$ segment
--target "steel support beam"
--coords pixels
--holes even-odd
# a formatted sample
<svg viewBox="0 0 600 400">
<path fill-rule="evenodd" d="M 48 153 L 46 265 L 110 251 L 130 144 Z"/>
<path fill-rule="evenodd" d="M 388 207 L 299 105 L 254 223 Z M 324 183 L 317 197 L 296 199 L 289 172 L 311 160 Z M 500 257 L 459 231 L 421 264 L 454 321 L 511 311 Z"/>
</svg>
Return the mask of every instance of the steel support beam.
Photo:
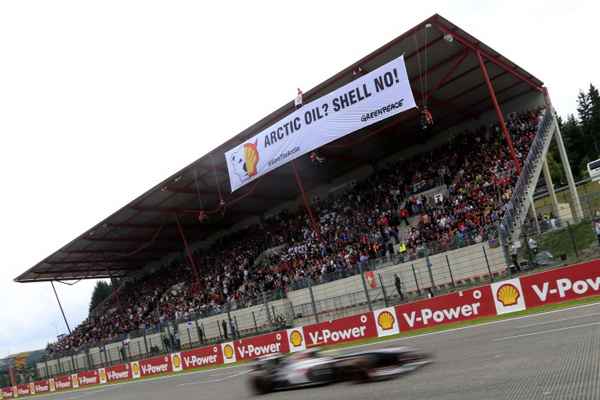
<svg viewBox="0 0 600 400">
<path fill-rule="evenodd" d="M 174 214 L 175 219 L 178 229 L 180 235 L 184 245 L 185 251 L 193 271 L 195 280 L 198 285 L 200 281 L 198 270 L 191 251 L 189 247 L 188 242 L 180 223 L 178 215 Z"/>
<path fill-rule="evenodd" d="M 521 166 L 516 154 L 510 134 L 506 125 L 502 111 L 497 100 L 495 92 L 492 84 L 489 78 L 488 72 L 484 62 L 482 58 L 481 52 L 477 51 L 477 56 L 481 70 L 488 88 L 489 94 L 495 109 L 499 124 L 509 148 L 510 154 L 518 176 L 521 172 Z"/>
<path fill-rule="evenodd" d="M 542 169 L 544 177 L 546 187 L 551 199 L 552 205 L 553 214 L 555 218 L 559 218 L 559 206 L 551 174 L 549 168 L 547 159 L 548 153 L 544 159 Z"/>
<path fill-rule="evenodd" d="M 477 54 L 478 54 L 478 57 L 484 57 L 499 67 L 503 69 L 518 79 L 526 83 L 538 92 L 543 92 L 543 88 L 529 78 L 516 71 L 514 67 L 510 65 L 480 48 L 478 45 L 474 45 L 461 35 L 455 31 L 451 31 L 444 26 L 435 17 L 432 23 L 443 33 L 452 35 L 454 39 Z"/>
<path fill-rule="evenodd" d="M 317 236 L 318 240 L 320 240 L 320 229 L 315 218 L 312 208 L 309 203 L 302 181 L 298 172 L 295 159 L 290 162 L 291 163 L 294 174 L 299 190 L 301 194 L 304 206 L 307 213 L 309 217 L 313 230 Z"/>
</svg>

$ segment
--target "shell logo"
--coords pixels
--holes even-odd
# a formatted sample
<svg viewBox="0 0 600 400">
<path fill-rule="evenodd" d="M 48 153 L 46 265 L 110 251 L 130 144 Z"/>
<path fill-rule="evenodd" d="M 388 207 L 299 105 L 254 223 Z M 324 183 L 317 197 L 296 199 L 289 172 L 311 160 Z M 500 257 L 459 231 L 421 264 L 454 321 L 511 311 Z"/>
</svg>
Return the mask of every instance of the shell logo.
<svg viewBox="0 0 600 400">
<path fill-rule="evenodd" d="M 137 376 L 140 374 L 140 368 L 138 363 L 137 362 L 133 362 L 135 363 L 132 363 L 132 375 Z"/>
<path fill-rule="evenodd" d="M 518 302 L 520 295 L 519 290 L 512 284 L 508 283 L 499 287 L 496 293 L 496 296 L 499 302 L 505 307 L 516 305 Z"/>
<path fill-rule="evenodd" d="M 54 379 L 50 379 L 49 381 L 49 385 L 50 391 L 54 392 L 56 389 L 55 383 Z"/>
<path fill-rule="evenodd" d="M 247 143 L 243 145 L 243 149 L 245 162 L 246 171 L 248 176 L 251 177 L 257 175 L 257 166 L 259 159 L 259 154 L 257 148 L 257 142 L 253 143 Z"/>
<path fill-rule="evenodd" d="M 382 311 L 379 315 L 377 319 L 378 324 L 382 330 L 388 330 L 393 329 L 395 321 L 395 318 L 391 312 L 387 311 Z"/>
<path fill-rule="evenodd" d="M 229 344 L 228 344 L 224 346 L 223 350 L 225 358 L 230 359 L 232 358 L 234 354 L 234 350 L 233 347 Z"/>
<path fill-rule="evenodd" d="M 100 382 L 105 382 L 107 381 L 107 377 L 105 369 L 100 369 L 99 372 L 99 376 Z"/>
<path fill-rule="evenodd" d="M 172 357 L 173 369 L 179 369 L 181 366 L 181 358 L 179 354 L 173 354 Z"/>
<path fill-rule="evenodd" d="M 295 347 L 297 347 L 301 346 L 303 342 L 303 338 L 301 333 L 297 330 L 295 330 L 291 332 L 290 336 L 290 340 L 291 344 Z"/>
</svg>

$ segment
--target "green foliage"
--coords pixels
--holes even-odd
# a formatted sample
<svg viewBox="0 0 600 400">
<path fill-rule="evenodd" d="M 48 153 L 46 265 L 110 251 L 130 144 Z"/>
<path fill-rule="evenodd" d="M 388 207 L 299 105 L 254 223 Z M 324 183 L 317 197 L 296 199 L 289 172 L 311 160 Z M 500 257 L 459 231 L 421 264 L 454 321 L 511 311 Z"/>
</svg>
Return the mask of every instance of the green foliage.
<svg viewBox="0 0 600 400">
<path fill-rule="evenodd" d="M 89 310 L 91 313 L 95 307 L 111 295 L 112 291 L 112 285 L 104 281 L 98 281 L 95 286 L 92 295 L 90 303 Z"/>
<path fill-rule="evenodd" d="M 568 115 L 566 121 L 559 119 L 560 127 L 568 154 L 575 179 L 580 180 L 588 177 L 587 172 L 587 163 L 600 158 L 600 94 L 598 90 L 594 85 L 590 84 L 587 92 L 580 91 L 577 100 L 577 116 L 572 115 Z M 554 145 L 550 150 L 550 155 L 556 160 L 558 160 L 558 149 Z M 551 167 L 552 173 L 552 177 L 559 182 L 564 182 L 559 177 L 558 172 Z"/>
<path fill-rule="evenodd" d="M 575 246 L 578 252 L 596 245 L 596 241 L 591 220 L 585 220 L 576 224 L 573 224 L 558 230 L 546 233 L 539 239 L 539 248 L 545 250 L 549 250 L 555 257 L 561 254 L 566 254 L 569 260 L 576 261 L 575 253 Z"/>
</svg>

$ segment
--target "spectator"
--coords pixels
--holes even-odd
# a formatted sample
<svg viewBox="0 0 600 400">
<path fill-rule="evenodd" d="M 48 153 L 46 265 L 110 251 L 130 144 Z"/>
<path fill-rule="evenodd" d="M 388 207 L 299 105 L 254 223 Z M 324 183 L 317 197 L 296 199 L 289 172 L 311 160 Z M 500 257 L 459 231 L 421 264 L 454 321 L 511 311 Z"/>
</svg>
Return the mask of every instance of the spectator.
<svg viewBox="0 0 600 400">
<path fill-rule="evenodd" d="M 521 243 L 519 239 L 517 239 L 512 242 L 511 249 L 511 256 L 513 264 L 516 269 L 516 270 L 520 272 L 521 270 L 519 263 L 518 258 L 519 249 L 521 248 Z"/>
<path fill-rule="evenodd" d="M 67 352 L 108 340 L 119 340 L 135 329 L 145 329 L 170 321 L 217 314 L 226 309 L 234 309 L 261 303 L 264 292 L 283 297 L 287 290 L 306 286 L 308 282 L 323 282 L 358 273 L 360 263 L 366 266 L 374 260 L 394 255 L 395 244 L 403 258 L 412 258 L 494 239 L 498 222 L 502 219 L 518 177 L 497 125 L 492 124 L 454 136 L 447 144 L 411 159 L 378 166 L 374 173 L 366 179 L 349 185 L 345 193 L 326 199 L 314 199 L 312 207 L 318 223 L 316 233 L 305 210 L 287 211 L 262 219 L 260 223 L 229 234 L 214 242 L 209 249 L 193 254 L 197 265 L 203 266 L 198 278 L 189 265 L 177 263 L 167 265 L 155 272 L 125 282 L 71 334 L 48 346 L 48 353 Z M 521 162 L 527 155 L 539 122 L 539 109 L 530 112 L 512 113 L 505 119 L 518 156 Z M 433 195 L 435 200 L 422 193 L 441 186 L 444 192 Z M 223 337 L 229 337 L 224 321 Z M 516 254 L 513 261 L 519 269 Z"/>
<path fill-rule="evenodd" d="M 598 242 L 600 247 L 600 219 L 598 219 L 597 221 L 596 219 L 594 226 L 594 230 L 598 240 Z"/>
<path fill-rule="evenodd" d="M 228 339 L 228 337 L 227 322 L 224 320 L 223 319 L 221 323 L 222 329 L 222 334 L 224 339 Z"/>
<path fill-rule="evenodd" d="M 401 301 L 405 300 L 404 299 L 404 295 L 402 289 L 402 282 L 398 274 L 395 274 L 395 276 L 394 280 L 395 286 Z"/>
</svg>

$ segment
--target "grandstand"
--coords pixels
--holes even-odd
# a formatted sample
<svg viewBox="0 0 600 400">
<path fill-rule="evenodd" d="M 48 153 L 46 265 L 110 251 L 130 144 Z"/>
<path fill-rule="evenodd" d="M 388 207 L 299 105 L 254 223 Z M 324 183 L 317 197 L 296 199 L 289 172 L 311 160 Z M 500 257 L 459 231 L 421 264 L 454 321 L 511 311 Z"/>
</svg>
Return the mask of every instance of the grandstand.
<svg viewBox="0 0 600 400">
<path fill-rule="evenodd" d="M 38 375 L 50 376 L 165 351 L 174 347 L 184 347 L 350 313 L 407 297 L 454 288 L 504 273 L 509 262 L 507 251 L 532 207 L 531 197 L 543 169 L 548 189 L 553 190 L 545 157 L 552 138 L 557 141 L 573 197 L 574 211 L 560 212 L 560 204 L 553 204 L 555 214 L 578 220 L 583 215 L 550 99 L 543 82 L 443 17 L 436 14 L 304 94 L 304 104 L 314 101 L 403 55 L 417 107 L 388 118 L 325 145 L 282 166 L 232 192 L 225 153 L 296 111 L 292 101 L 152 188 L 16 278 L 17 283 L 112 278 L 121 286 L 67 337 L 49 345 L 46 361 L 38 364 Z"/>
</svg>

